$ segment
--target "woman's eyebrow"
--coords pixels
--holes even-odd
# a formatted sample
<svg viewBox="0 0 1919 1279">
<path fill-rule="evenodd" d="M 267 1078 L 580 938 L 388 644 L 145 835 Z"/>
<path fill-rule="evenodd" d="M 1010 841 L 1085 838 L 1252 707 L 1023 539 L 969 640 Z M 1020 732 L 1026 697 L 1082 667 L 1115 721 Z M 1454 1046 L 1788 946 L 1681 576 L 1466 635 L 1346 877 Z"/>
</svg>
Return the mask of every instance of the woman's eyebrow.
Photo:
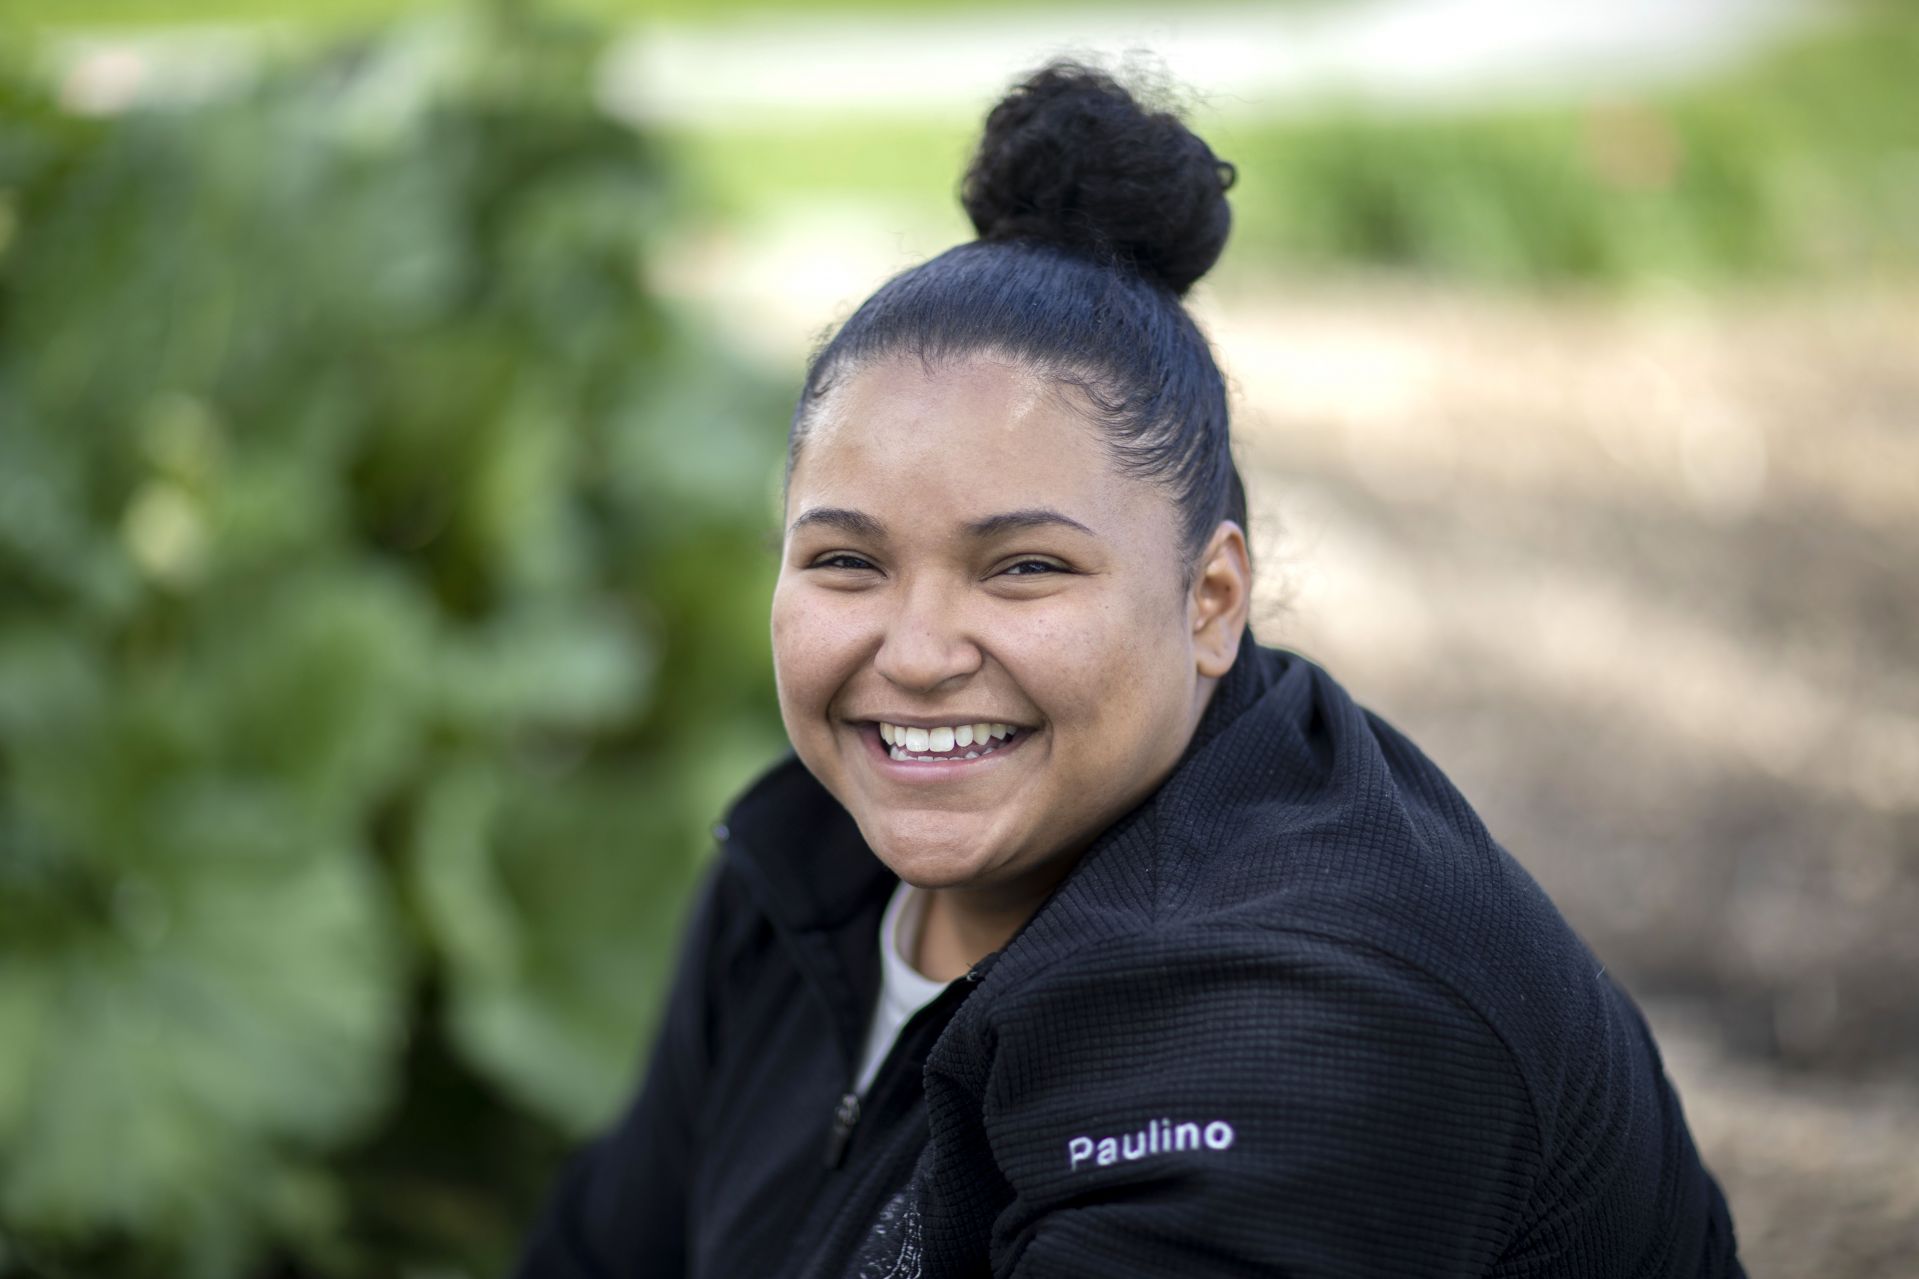
<svg viewBox="0 0 1919 1279">
<path fill-rule="evenodd" d="M 1057 511 L 1046 508 L 1029 508 L 993 515 L 967 524 L 965 531 L 974 538 L 984 539 L 1008 532 L 1049 525 L 1059 525 L 1071 528 L 1094 537 L 1099 536 L 1091 528 Z"/>
<path fill-rule="evenodd" d="M 991 515 L 969 523 L 963 529 L 969 537 L 982 540 L 1009 532 L 1050 525 L 1064 526 L 1095 537 L 1097 533 L 1086 525 L 1060 512 L 1047 508 L 1027 508 Z M 886 539 L 886 529 L 882 523 L 866 513 L 846 508 L 816 507 L 805 511 L 788 529 L 789 535 L 807 526 L 820 525 L 836 528 L 848 533 L 877 541 Z"/>
<path fill-rule="evenodd" d="M 885 526 L 875 518 L 860 511 L 843 508 L 816 507 L 808 510 L 793 522 L 788 531 L 789 535 L 807 526 L 822 525 L 839 529 L 850 534 L 877 541 L 886 539 Z"/>
</svg>

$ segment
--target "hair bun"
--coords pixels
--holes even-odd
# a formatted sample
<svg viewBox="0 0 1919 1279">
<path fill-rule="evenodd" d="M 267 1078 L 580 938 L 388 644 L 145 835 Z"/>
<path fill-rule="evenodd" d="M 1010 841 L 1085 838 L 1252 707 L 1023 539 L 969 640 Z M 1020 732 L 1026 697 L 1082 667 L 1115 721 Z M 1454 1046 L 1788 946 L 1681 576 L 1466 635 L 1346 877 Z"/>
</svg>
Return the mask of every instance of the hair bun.
<svg viewBox="0 0 1919 1279">
<path fill-rule="evenodd" d="M 1073 61 L 1052 62 L 1013 88 L 992 110 L 961 189 L 961 201 L 982 240 L 1033 239 L 1076 249 L 1118 262 L 1182 295 L 1218 260 L 1231 224 L 1225 195 L 1236 173 L 1171 112 L 1149 111 L 1112 77 Z"/>
</svg>

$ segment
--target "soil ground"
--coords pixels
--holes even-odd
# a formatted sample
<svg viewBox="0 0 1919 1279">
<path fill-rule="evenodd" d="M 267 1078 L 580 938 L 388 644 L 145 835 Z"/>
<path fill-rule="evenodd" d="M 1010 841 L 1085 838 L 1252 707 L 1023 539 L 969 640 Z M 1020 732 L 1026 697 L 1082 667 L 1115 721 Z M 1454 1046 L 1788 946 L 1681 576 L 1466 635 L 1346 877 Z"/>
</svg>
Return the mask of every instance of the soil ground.
<svg viewBox="0 0 1919 1279">
<path fill-rule="evenodd" d="M 1486 296 L 1393 285 L 1268 285 L 1198 304 L 1238 392 L 1236 429 L 1253 508 L 1260 638 L 1311 655 L 1436 758 L 1651 1016 L 1704 1155 L 1727 1191 L 1753 1276 L 1919 1277 L 1919 292 L 1893 287 L 1709 298 L 1675 290 L 1610 302 Z"/>
</svg>

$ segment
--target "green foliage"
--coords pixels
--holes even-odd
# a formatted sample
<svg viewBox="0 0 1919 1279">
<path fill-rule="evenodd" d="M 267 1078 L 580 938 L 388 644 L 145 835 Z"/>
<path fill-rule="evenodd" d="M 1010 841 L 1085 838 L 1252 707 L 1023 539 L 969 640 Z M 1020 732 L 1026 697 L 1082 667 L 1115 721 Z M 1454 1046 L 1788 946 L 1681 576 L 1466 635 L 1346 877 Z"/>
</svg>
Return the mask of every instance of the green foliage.
<svg viewBox="0 0 1919 1279">
<path fill-rule="evenodd" d="M 254 23 L 326 33 L 366 27 L 443 7 L 449 0 L 7 0 L 0 4 L 0 17 L 6 17 L 9 3 L 22 26 L 38 31 L 159 28 L 177 24 L 234 25 Z M 773 11 L 853 18 L 867 17 L 896 18 L 905 15 L 992 15 L 1018 11 L 1021 0 L 975 0 L 963 5 L 957 0 L 789 0 L 781 5 L 768 0 L 540 0 L 543 11 L 608 21 L 661 20 L 709 22 L 715 19 L 752 22 Z M 1086 9 L 1103 16 L 1130 7 L 1146 18 L 1158 12 L 1139 2 L 1114 4 L 1114 0 L 1051 0 L 1053 9 Z"/>
<path fill-rule="evenodd" d="M 399 1262 L 497 1268 L 564 1138 L 604 1120 L 629 1082 L 708 824 L 726 795 L 780 745 L 765 650 L 765 523 L 786 406 L 643 289 L 642 250 L 674 207 L 654 153 L 589 103 L 594 41 L 495 13 L 439 22 L 269 73 L 240 100 L 91 121 L 61 115 L 18 67 L 0 78 L 0 1273 L 239 1275 L 272 1254 L 297 1271 L 378 1275 Z M 435 1170 L 448 1150 L 474 1152 L 477 1165 Z"/>
<path fill-rule="evenodd" d="M 1287 118 L 1194 112 L 1194 125 L 1239 172 L 1231 198 L 1236 225 L 1218 280 L 1285 272 L 1383 268 L 1519 286 L 1606 285 L 1675 278 L 1706 286 L 1762 278 L 1864 275 L 1919 266 L 1919 16 L 1919 8 L 1887 1 L 1833 12 L 1826 23 L 1746 66 L 1692 85 L 1589 106 L 1475 107 L 1454 112 L 1373 109 L 1333 102 Z M 701 203 L 743 221 L 778 218 L 797 204 L 858 195 L 925 229 L 924 241 L 939 246 L 971 235 L 952 192 L 977 131 L 977 120 L 809 119 L 744 119 L 713 129 L 682 127 L 662 137 L 678 168 L 699 184 Z"/>
<path fill-rule="evenodd" d="M 1864 10 L 1727 78 L 1692 90 L 1585 108 L 1486 112 L 1427 119 L 1343 111 L 1303 122 L 1220 129 L 1218 147 L 1241 167 L 1239 251 L 1287 262 L 1360 262 L 1521 284 L 1624 280 L 1670 276 L 1708 282 L 1751 277 L 1913 268 L 1919 256 L 1919 95 L 1910 72 L 1919 56 L 1919 14 L 1889 5 Z"/>
</svg>

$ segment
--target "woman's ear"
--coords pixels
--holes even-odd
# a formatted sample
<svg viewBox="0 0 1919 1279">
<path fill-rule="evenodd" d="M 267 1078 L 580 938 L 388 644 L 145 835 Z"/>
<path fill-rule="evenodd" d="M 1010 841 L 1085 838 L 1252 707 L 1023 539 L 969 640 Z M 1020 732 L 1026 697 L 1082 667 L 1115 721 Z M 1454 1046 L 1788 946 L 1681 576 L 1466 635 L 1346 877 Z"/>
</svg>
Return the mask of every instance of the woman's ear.
<svg viewBox="0 0 1919 1279">
<path fill-rule="evenodd" d="M 1219 678 L 1233 666 L 1250 610 L 1251 578 L 1250 559 L 1243 530 L 1235 521 L 1221 521 L 1202 553 L 1190 592 L 1188 613 L 1193 631 L 1197 671 L 1204 677 Z"/>
</svg>

